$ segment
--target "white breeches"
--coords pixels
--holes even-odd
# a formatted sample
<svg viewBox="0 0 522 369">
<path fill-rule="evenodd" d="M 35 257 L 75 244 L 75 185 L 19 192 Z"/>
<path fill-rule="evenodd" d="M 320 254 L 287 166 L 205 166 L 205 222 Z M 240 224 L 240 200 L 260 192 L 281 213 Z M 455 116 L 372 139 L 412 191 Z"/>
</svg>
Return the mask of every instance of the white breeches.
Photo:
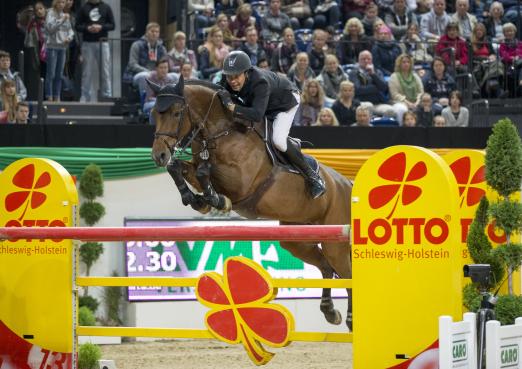
<svg viewBox="0 0 522 369">
<path fill-rule="evenodd" d="M 298 104 L 289 110 L 285 112 L 278 113 L 275 118 L 273 124 L 273 133 L 272 140 L 275 146 L 278 150 L 282 152 L 286 152 L 287 148 L 287 138 L 293 122 L 294 118 L 299 106 L 300 100 L 300 95 L 294 91 L 293 94 L 298 103 Z"/>
</svg>

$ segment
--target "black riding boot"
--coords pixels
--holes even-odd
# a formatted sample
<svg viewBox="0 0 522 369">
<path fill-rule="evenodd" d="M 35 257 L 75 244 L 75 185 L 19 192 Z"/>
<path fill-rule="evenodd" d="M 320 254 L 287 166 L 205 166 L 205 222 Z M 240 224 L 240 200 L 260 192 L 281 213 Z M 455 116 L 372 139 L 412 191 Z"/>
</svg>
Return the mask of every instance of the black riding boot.
<svg viewBox="0 0 522 369">
<path fill-rule="evenodd" d="M 298 144 L 287 138 L 287 150 L 285 154 L 288 158 L 298 169 L 302 173 L 306 180 L 311 197 L 314 199 L 319 197 L 325 193 L 326 189 L 324 181 L 319 174 L 315 173 L 315 171 L 309 166 L 300 150 Z"/>
</svg>

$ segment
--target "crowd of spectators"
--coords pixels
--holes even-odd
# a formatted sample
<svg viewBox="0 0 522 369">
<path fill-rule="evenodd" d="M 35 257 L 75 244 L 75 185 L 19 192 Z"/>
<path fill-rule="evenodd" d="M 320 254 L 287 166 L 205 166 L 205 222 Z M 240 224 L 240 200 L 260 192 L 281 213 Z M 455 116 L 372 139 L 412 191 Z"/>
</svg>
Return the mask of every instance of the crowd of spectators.
<svg viewBox="0 0 522 369">
<path fill-rule="evenodd" d="M 133 86 L 146 115 L 153 108 L 155 97 L 146 80 L 160 86 L 176 82 L 181 74 L 184 78 L 203 79 L 216 82 L 220 79 L 223 60 L 233 50 L 243 50 L 250 58 L 253 65 L 286 75 L 301 91 L 302 99 L 294 124 L 306 126 L 370 126 L 374 125 L 423 126 L 468 126 L 469 120 L 466 96 L 496 98 L 517 97 L 522 95 L 522 47 L 515 24 L 520 14 L 511 2 L 483 0 L 408 0 L 186 0 L 193 25 L 190 30 L 179 30 L 168 40 L 173 44 L 170 50 L 162 40 L 160 24 L 154 22 L 148 23 L 144 35 L 131 45 L 128 64 L 123 74 L 123 81 Z M 75 13 L 71 11 L 74 0 L 53 0 L 51 9 L 46 9 L 41 2 L 35 3 L 33 15 L 26 27 L 25 48 L 33 51 L 28 56 L 37 74 L 45 78 L 45 99 L 59 102 L 68 63 L 75 60 L 82 65 L 81 101 L 96 101 L 98 96 L 94 84 L 98 79 L 93 77 L 96 72 L 101 73 L 100 97 L 112 96 L 110 72 L 110 47 L 106 40 L 108 31 L 114 29 L 114 19 L 111 8 L 101 0 L 89 0 Z M 2 85 L 0 97 L 0 121 L 17 121 L 17 107 L 28 96 L 25 87 L 18 75 L 10 70 L 10 55 L 0 51 L 0 81 L 14 81 Z"/>
</svg>

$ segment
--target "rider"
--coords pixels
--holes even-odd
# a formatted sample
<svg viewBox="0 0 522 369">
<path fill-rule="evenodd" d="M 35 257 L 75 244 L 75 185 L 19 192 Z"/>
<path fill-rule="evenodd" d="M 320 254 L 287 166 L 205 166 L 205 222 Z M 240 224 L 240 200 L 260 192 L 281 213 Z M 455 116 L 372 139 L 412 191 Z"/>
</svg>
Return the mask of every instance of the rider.
<svg viewBox="0 0 522 369">
<path fill-rule="evenodd" d="M 266 115 L 273 118 L 273 133 L 272 140 L 276 148 L 286 154 L 287 158 L 296 166 L 305 177 L 311 195 L 314 199 L 322 195 L 326 190 L 324 180 L 308 164 L 300 150 L 300 145 L 287 137 L 300 102 L 300 96 L 295 87 L 287 78 L 279 74 L 252 66 L 251 61 L 247 54 L 242 51 L 232 51 L 223 61 L 223 76 L 220 83 L 225 89 L 218 92 L 222 104 L 236 116 L 251 121 L 262 121 Z"/>
</svg>

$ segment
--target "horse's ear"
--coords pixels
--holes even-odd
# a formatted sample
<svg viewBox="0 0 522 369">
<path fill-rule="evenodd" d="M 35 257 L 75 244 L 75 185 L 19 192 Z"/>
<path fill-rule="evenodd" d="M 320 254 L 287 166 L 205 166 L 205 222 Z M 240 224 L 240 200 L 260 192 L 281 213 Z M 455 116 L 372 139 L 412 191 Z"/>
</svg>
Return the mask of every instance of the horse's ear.
<svg viewBox="0 0 522 369">
<path fill-rule="evenodd" d="M 151 81 L 147 78 L 146 77 L 146 81 L 151 90 L 157 95 L 159 92 L 161 88 L 161 86 Z"/>
<path fill-rule="evenodd" d="M 178 82 L 175 87 L 175 91 L 177 95 L 182 96 L 183 96 L 184 86 L 184 80 L 183 75 L 180 74 L 180 76 Z"/>
</svg>

